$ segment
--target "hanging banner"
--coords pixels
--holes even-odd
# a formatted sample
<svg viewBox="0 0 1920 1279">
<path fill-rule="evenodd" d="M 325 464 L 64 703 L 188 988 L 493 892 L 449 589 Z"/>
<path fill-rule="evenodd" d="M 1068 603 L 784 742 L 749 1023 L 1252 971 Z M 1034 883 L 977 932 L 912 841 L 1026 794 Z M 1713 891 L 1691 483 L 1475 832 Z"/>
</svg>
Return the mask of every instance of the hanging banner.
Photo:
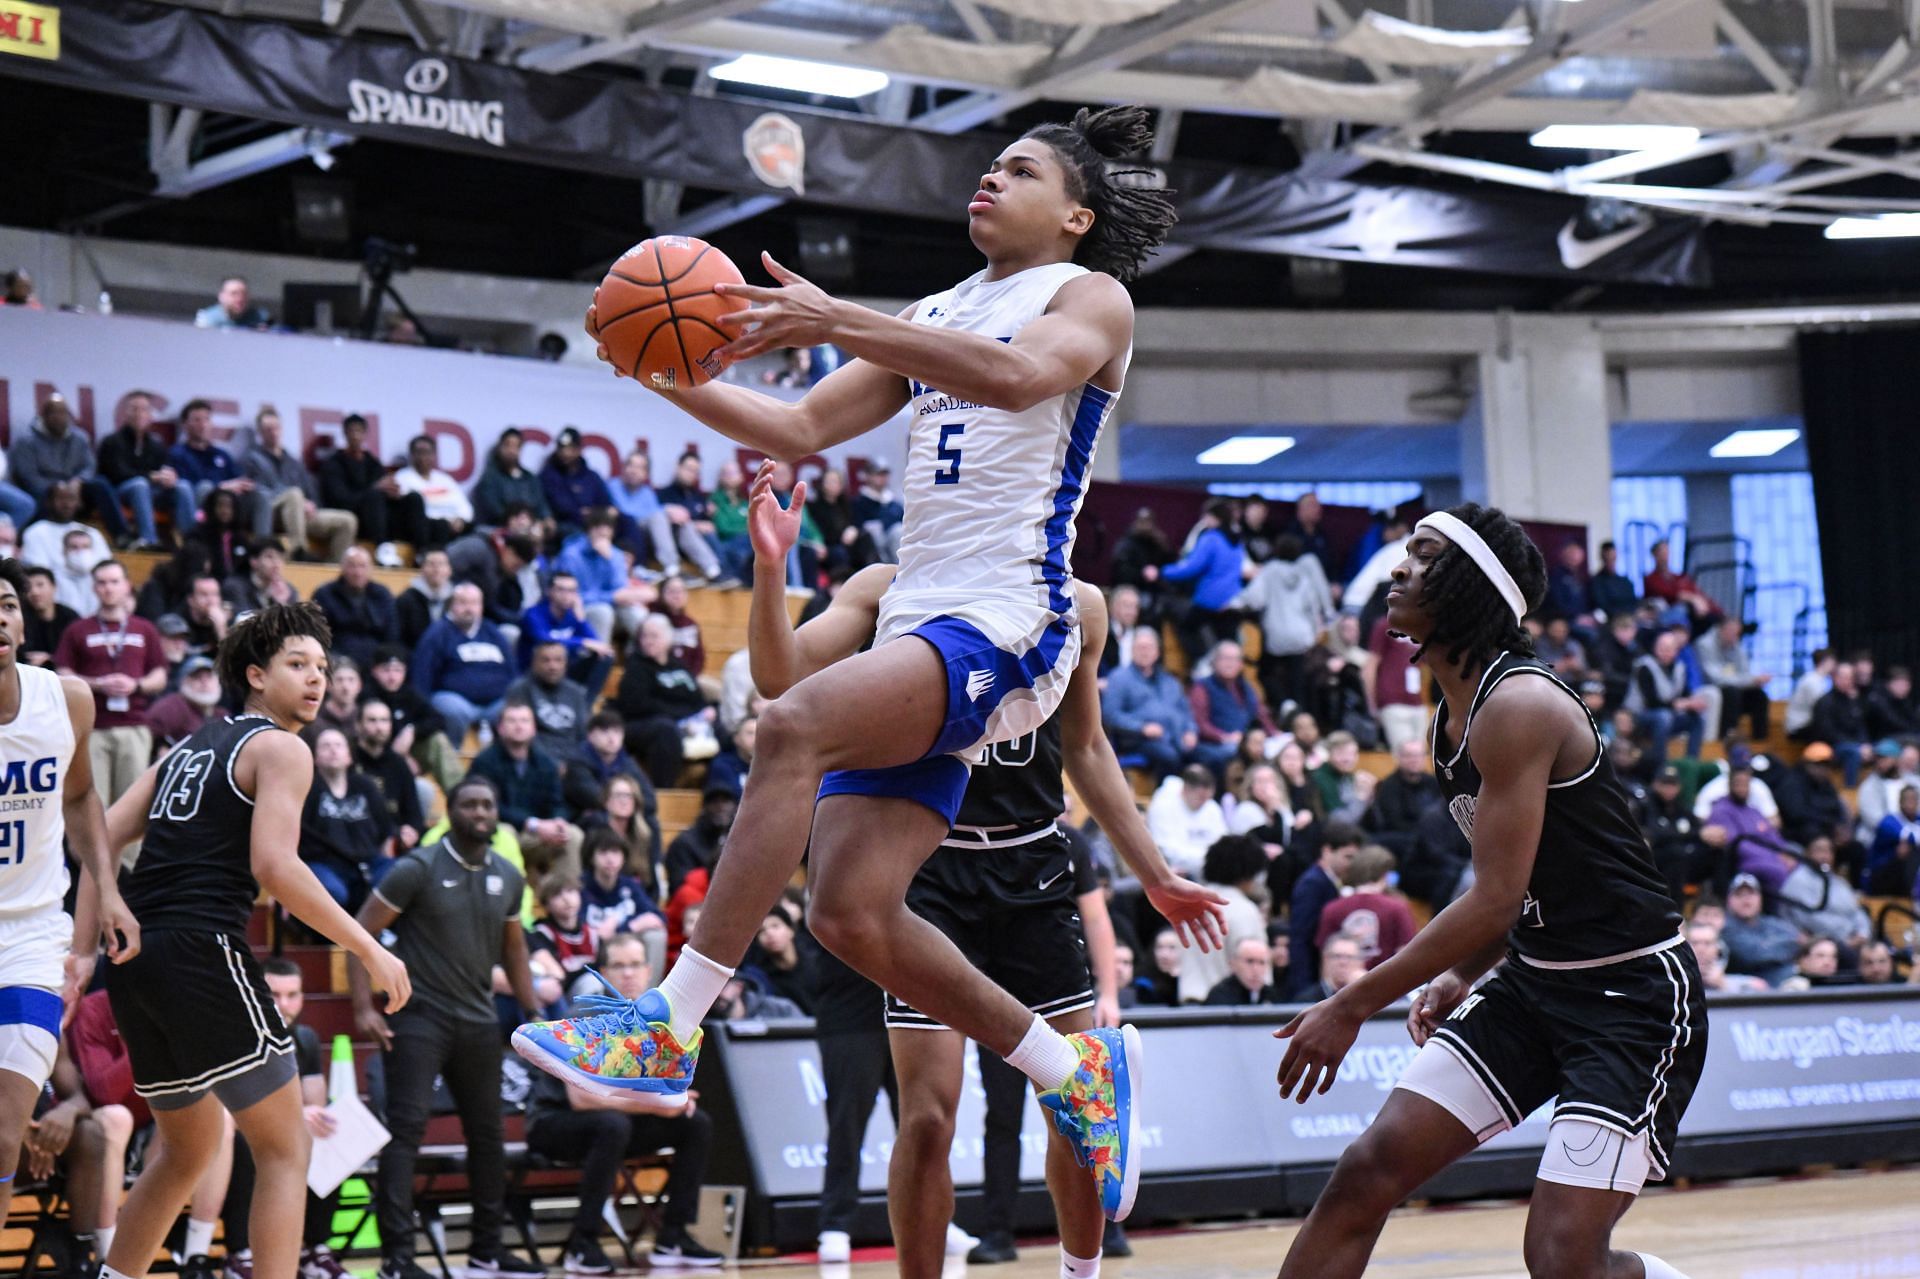
<svg viewBox="0 0 1920 1279">
<path fill-rule="evenodd" d="M 953 136 L 794 107 L 775 113 L 751 101 L 679 93 L 589 74 L 553 75 L 449 57 L 425 56 L 409 43 L 363 35 L 343 38 L 272 22 L 138 0 L 94 0 L 66 10 L 57 58 L 0 58 L 0 73 L 352 135 L 752 195 L 803 195 L 808 203 L 909 216 L 962 218 L 983 166 L 1008 138 L 980 134 Z M 1177 191 L 1181 219 L 1171 239 L 1192 246 L 1561 278 L 1705 286 L 1710 280 L 1701 228 L 1691 220 L 1671 219 L 1624 243 L 1566 256 L 1558 242 L 1582 201 L 1552 194 L 1485 189 L 1443 191 L 1401 184 L 1305 180 L 1293 173 L 1175 162 L 1156 175 Z"/>
<path fill-rule="evenodd" d="M 186 401 L 201 397 L 213 404 L 215 442 L 227 446 L 263 406 L 274 406 L 284 419 L 287 445 L 307 458 L 338 443 L 342 418 L 358 412 L 370 421 L 369 450 L 393 462 L 417 434 L 436 439 L 441 466 L 463 484 L 477 478 L 498 435 L 511 425 L 527 436 L 522 465 L 537 472 L 555 435 L 566 425 L 582 430 L 584 457 L 602 474 L 616 474 L 626 453 L 641 446 L 654 458 L 654 483 L 665 484 L 671 461 L 689 448 L 701 454 L 709 483 L 722 460 L 733 456 L 749 468 L 760 459 L 697 422 L 666 400 L 605 369 L 304 335 L 202 329 L 170 321 L 38 311 L 0 307 L 0 442 L 28 429 L 40 403 L 55 391 L 66 397 L 81 432 L 97 441 L 114 431 L 124 397 L 139 389 L 152 394 L 161 420 L 175 420 Z M 905 456 L 905 414 L 864 436 L 802 461 L 801 474 L 830 466 L 857 473 L 869 459 Z M 798 399 L 800 389 L 763 387 L 782 399 Z"/>
</svg>

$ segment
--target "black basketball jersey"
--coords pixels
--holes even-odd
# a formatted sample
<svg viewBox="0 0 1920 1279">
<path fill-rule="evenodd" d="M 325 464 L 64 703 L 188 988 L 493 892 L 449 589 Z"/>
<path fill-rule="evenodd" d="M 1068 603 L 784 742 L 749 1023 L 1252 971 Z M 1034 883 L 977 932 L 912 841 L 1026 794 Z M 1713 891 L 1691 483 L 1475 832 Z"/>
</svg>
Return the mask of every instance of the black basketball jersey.
<svg viewBox="0 0 1920 1279">
<path fill-rule="evenodd" d="M 243 939 L 259 887 L 251 868 L 252 800 L 240 792 L 234 776 L 234 760 L 245 742 L 262 731 L 282 731 L 268 718 L 255 714 L 211 719 L 167 755 L 160 765 L 139 860 L 123 883 L 123 896 L 142 927 L 217 932 Z"/>
<path fill-rule="evenodd" d="M 1457 748 L 1448 744 L 1446 704 L 1435 715 L 1432 743 L 1436 775 L 1455 821 L 1470 840 L 1481 779 L 1470 755 L 1469 740 L 1475 714 L 1500 682 L 1515 675 L 1548 678 L 1581 708 L 1592 731 L 1594 760 L 1581 774 L 1549 783 L 1539 845 L 1520 918 L 1511 933 L 1511 946 L 1524 958 L 1550 963 L 1581 963 L 1618 958 L 1675 940 L 1681 920 L 1632 812 L 1629 797 L 1614 772 L 1596 726 L 1577 694 L 1541 663 L 1509 652 L 1488 666 L 1470 706 Z"/>
<path fill-rule="evenodd" d="M 1057 713 L 1034 731 L 1016 739 L 988 747 L 984 762 L 974 766 L 947 845 L 964 847 L 1002 847 L 1026 841 L 1052 829 L 1064 808 L 1061 732 Z"/>
</svg>

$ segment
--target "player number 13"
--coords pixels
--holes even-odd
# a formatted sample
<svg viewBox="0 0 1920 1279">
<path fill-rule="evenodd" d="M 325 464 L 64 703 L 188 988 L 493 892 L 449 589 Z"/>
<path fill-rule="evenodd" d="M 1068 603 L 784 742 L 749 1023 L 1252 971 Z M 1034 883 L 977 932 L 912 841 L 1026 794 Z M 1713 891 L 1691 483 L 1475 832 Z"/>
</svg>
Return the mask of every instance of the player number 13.
<svg viewBox="0 0 1920 1279">
<path fill-rule="evenodd" d="M 953 485 L 959 482 L 962 457 L 962 449 L 950 442 L 964 433 L 965 423 L 948 423 L 941 425 L 936 456 L 945 464 L 944 468 L 936 471 L 934 481 L 935 485 Z"/>
</svg>

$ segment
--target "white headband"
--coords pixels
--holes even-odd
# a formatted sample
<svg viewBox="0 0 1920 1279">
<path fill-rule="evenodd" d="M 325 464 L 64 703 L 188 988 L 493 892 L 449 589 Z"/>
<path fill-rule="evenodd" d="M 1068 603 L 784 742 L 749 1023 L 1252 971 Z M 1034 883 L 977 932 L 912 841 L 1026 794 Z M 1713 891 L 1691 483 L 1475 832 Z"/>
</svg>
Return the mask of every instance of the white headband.
<svg viewBox="0 0 1920 1279">
<path fill-rule="evenodd" d="M 1510 573 L 1480 535 L 1463 521 L 1447 512 L 1433 512 L 1419 520 L 1414 529 L 1429 528 L 1446 537 L 1475 563 L 1508 605 L 1516 622 L 1521 621 L 1526 613 L 1525 599 L 1518 585 Z"/>
</svg>

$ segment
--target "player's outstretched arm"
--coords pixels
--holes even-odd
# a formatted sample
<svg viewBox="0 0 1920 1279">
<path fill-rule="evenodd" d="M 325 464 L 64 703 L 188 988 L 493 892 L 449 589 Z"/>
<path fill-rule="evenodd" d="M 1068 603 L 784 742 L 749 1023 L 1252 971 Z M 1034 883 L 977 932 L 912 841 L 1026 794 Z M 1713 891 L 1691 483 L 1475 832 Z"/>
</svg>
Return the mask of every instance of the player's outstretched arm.
<svg viewBox="0 0 1920 1279">
<path fill-rule="evenodd" d="M 1141 884 L 1155 908 L 1167 919 L 1184 945 L 1196 945 L 1204 952 L 1225 945 L 1225 900 L 1213 891 L 1173 874 L 1150 834 L 1102 725 L 1098 669 L 1109 627 L 1105 601 L 1098 589 L 1082 582 L 1078 586 L 1078 614 L 1083 637 L 1082 651 L 1061 706 L 1063 769 L 1087 809 Z"/>
<path fill-rule="evenodd" d="M 337 904 L 298 855 L 302 810 L 313 779 L 313 758 L 307 745 L 291 733 L 261 732 L 247 740 L 234 764 L 235 781 L 255 801 L 251 834 L 251 867 L 258 882 L 299 920 L 349 951 L 367 967 L 376 988 L 387 991 L 390 1011 L 403 1006 L 411 988 L 404 965 Z"/>
<path fill-rule="evenodd" d="M 106 818 L 91 776 L 89 743 L 95 715 L 94 697 L 82 680 L 63 678 L 61 682 L 74 737 L 74 752 L 65 780 L 62 802 L 68 848 L 82 869 L 80 890 L 76 899 L 75 931 L 68 968 L 69 985 L 77 984 L 76 1000 L 90 979 L 96 952 L 103 939 L 110 958 L 118 964 L 134 957 L 140 950 L 140 927 L 123 901 L 117 885 L 118 847 L 109 843 Z"/>
<path fill-rule="evenodd" d="M 1519 916 L 1535 860 L 1553 766 L 1569 727 L 1572 704 L 1545 680 L 1508 681 L 1486 700 L 1474 718 L 1481 728 L 1471 744 L 1472 758 L 1483 781 L 1474 809 L 1472 845 L 1475 885 L 1442 911 L 1395 956 L 1299 1016 L 1275 1034 L 1290 1040 L 1278 1074 L 1282 1096 L 1298 1094 L 1300 1101 L 1329 1087 L 1362 1022 L 1419 986 L 1444 975 L 1449 989 L 1457 983 L 1460 994 L 1499 956 L 1499 945 Z"/>
<path fill-rule="evenodd" d="M 749 532 L 756 549 L 748 647 L 754 687 L 765 697 L 776 698 L 813 673 L 859 652 L 875 633 L 879 604 L 897 569 L 892 565 L 871 565 L 847 580 L 824 612 L 795 630 L 785 602 L 786 558 L 801 524 L 798 513 L 804 486 L 797 487 L 791 509 L 782 512 L 771 490 L 769 466 L 764 466 L 755 481 L 749 507 Z"/>
<path fill-rule="evenodd" d="M 1018 411 L 1087 383 L 1130 347 L 1134 309 L 1124 286 L 1111 276 L 1095 273 L 1073 279 L 1058 290 L 1044 315 L 1021 329 L 1010 344 L 986 335 L 913 324 L 831 296 L 763 253 L 763 263 L 780 287 L 724 284 L 719 291 L 748 299 L 754 306 L 719 318 L 720 326 L 743 336 L 722 350 L 729 362 L 750 358 L 770 349 L 832 343 L 861 360 L 953 395 L 993 408 Z"/>
</svg>

